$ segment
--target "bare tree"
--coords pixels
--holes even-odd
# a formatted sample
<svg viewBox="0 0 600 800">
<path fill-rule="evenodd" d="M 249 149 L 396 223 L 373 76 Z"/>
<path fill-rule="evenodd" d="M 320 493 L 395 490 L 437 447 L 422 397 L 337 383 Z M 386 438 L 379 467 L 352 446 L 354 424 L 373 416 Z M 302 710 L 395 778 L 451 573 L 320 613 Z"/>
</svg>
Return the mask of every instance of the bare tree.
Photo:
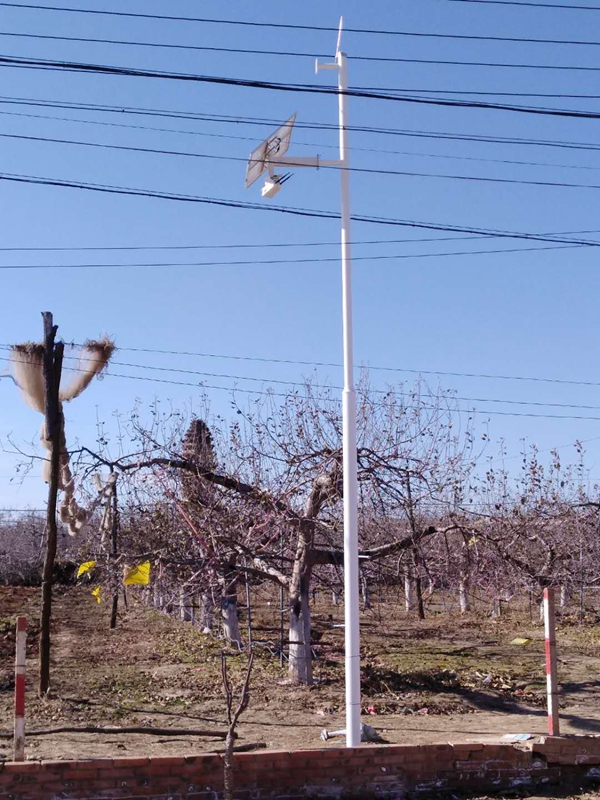
<svg viewBox="0 0 600 800">
<path fill-rule="evenodd" d="M 225 696 L 228 726 L 225 744 L 224 767 L 224 800 L 233 800 L 234 796 L 234 782 L 235 784 L 233 755 L 236 736 L 235 732 L 239 719 L 248 706 L 250 698 L 250 683 L 254 654 L 249 648 L 247 665 L 243 682 L 240 689 L 237 707 L 233 708 L 234 697 L 228 675 L 226 653 L 221 653 L 221 661 L 222 683 Z"/>
</svg>

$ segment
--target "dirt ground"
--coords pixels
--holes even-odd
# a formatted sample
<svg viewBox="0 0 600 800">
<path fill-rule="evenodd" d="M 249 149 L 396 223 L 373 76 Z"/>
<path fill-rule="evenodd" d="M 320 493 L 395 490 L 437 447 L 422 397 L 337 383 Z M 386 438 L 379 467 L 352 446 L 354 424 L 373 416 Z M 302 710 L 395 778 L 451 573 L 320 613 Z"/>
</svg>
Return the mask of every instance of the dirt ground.
<svg viewBox="0 0 600 800">
<path fill-rule="evenodd" d="M 57 589 L 54 614 L 51 694 L 41 701 L 36 695 L 37 660 L 36 621 L 39 608 L 39 589 L 0 587 L 0 732 L 9 733 L 12 723 L 14 639 L 14 617 L 25 613 L 29 623 L 28 658 L 27 724 L 28 731 L 66 726 L 149 726 L 176 731 L 185 728 L 223 731 L 225 712 L 219 668 L 223 642 L 199 632 L 194 626 L 145 608 L 134 595 L 129 597 L 129 610 L 120 614 L 117 630 L 108 630 L 108 603 L 97 604 L 87 587 Z M 504 734 L 525 733 L 544 735 L 546 728 L 543 628 L 522 610 L 509 611 L 497 621 L 484 614 L 459 615 L 434 609 L 423 622 L 408 617 L 400 607 L 387 605 L 364 613 L 362 623 L 363 717 L 390 743 L 427 743 L 501 740 Z M 240 744 L 260 742 L 271 748 L 287 749 L 321 747 L 320 731 L 343 729 L 343 629 L 338 627 L 343 609 L 317 600 L 314 609 L 316 684 L 309 688 L 291 685 L 277 655 L 258 645 L 251 685 L 251 701 L 239 727 Z M 560 663 L 562 732 L 600 733 L 600 629 L 593 614 L 580 623 L 576 617 L 560 617 L 558 627 Z M 28 738 L 27 757 L 49 759 L 157 755 L 184 755 L 223 747 L 216 738 L 187 735 L 91 734 L 72 732 Z M 273 636 L 273 612 L 266 602 L 253 613 L 255 638 Z M 234 684 L 240 680 L 246 656 L 230 652 L 228 661 Z M 11 739 L 0 739 L 0 758 L 10 758 Z M 532 639 L 528 647 L 509 644 L 518 635 Z M 326 746 L 341 744 L 333 738 Z"/>
</svg>

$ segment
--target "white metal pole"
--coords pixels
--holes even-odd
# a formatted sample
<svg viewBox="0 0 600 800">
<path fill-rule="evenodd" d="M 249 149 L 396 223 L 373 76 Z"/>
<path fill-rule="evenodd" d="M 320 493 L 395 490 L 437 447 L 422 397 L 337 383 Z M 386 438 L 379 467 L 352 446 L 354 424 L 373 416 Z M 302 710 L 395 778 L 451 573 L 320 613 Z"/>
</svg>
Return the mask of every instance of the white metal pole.
<svg viewBox="0 0 600 800">
<path fill-rule="evenodd" d="M 344 380 L 342 407 L 343 417 L 343 484 L 344 506 L 344 578 L 345 600 L 345 685 L 346 707 L 346 747 L 358 746 L 361 740 L 360 719 L 360 642 L 359 619 L 359 561 L 358 557 L 356 425 L 356 396 L 354 384 L 350 225 L 349 161 L 347 105 L 347 59 L 345 53 L 338 51 L 336 57 L 338 68 L 340 159 L 341 193 L 341 245 L 343 324 Z"/>
</svg>

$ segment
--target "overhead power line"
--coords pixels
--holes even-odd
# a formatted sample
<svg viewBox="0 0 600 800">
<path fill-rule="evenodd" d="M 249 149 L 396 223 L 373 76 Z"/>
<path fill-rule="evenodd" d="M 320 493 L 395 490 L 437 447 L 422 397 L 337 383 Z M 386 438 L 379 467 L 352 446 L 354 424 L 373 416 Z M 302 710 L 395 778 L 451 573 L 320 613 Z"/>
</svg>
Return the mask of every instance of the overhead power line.
<svg viewBox="0 0 600 800">
<path fill-rule="evenodd" d="M 330 211 L 271 205 L 207 197 L 101 184 L 70 181 L 62 179 L 7 173 L 0 173 L 0 180 L 18 183 L 77 189 L 108 194 L 162 199 L 180 202 L 194 203 L 249 210 L 254 210 L 272 213 L 280 213 L 304 217 L 326 219 L 339 219 L 339 213 Z M 564 238 L 557 236 L 487 229 L 399 219 L 366 215 L 353 215 L 352 219 L 356 222 L 380 225 L 385 225 L 479 235 L 486 237 L 529 240 L 571 245 L 600 246 L 600 242 L 592 240 Z"/>
<path fill-rule="evenodd" d="M 341 169 L 357 173 L 383 175 L 402 177 L 413 177 L 474 182 L 479 182 L 562 188 L 591 189 L 596 190 L 600 189 L 600 185 L 573 183 L 561 181 L 532 180 L 449 174 L 419 172 L 402 170 L 356 167 L 336 167 L 325 165 L 320 169 L 330 170 Z M 102 143 L 18 134 L 0 133 L 0 138 L 88 147 L 112 150 L 192 158 L 204 160 L 215 160 L 247 163 L 248 159 L 243 157 L 218 155 L 209 153 L 202 153 Z M 294 166 L 293 162 L 288 162 L 287 166 Z"/>
<path fill-rule="evenodd" d="M 562 378 L 504 374 L 414 369 L 367 364 L 363 365 L 357 368 L 388 373 L 405 373 L 419 375 L 429 375 L 447 377 L 472 378 L 509 381 L 542 383 L 573 386 L 600 387 L 600 381 L 561 379 Z M 336 368 L 343 369 L 343 364 L 339 362 L 315 361 L 253 356 L 246 356 L 235 354 L 213 353 L 183 350 L 131 347 L 118 345 L 117 351 L 122 352 L 146 353 L 156 355 L 173 355 L 216 360 L 227 360 L 254 363 L 288 365 L 295 366 Z M 0 349 L 8 351 L 12 349 L 11 345 L 5 343 L 0 345 Z M 82 344 L 73 343 L 74 348 Z M 144 368 L 148 365 L 134 365 Z"/>
<path fill-rule="evenodd" d="M 197 250 L 246 249 L 325 247 L 340 246 L 340 241 L 332 241 L 257 243 L 220 244 L 212 245 L 208 244 L 174 245 L 92 246 L 52 246 L 0 247 L 0 252 L 40 252 L 119 251 L 164 251 Z M 383 245 L 403 243 L 428 243 L 469 240 L 480 240 L 486 237 L 472 236 L 456 236 L 452 237 L 431 237 L 382 240 L 380 239 L 356 240 L 350 243 L 354 246 L 361 245 Z M 584 233 L 600 233 L 600 231 L 587 231 Z"/>
<path fill-rule="evenodd" d="M 195 388 L 225 391 L 232 393 L 238 393 L 263 395 L 287 398 L 291 396 L 290 392 L 280 392 L 259 390 L 236 387 L 228 387 L 203 383 L 198 383 L 161 379 L 145 376 L 137 376 L 107 372 L 106 377 L 111 377 L 174 385 L 194 387 Z M 489 410 L 480 413 L 484 416 L 505 416 L 534 418 L 596 421 L 600 421 L 600 416 L 572 415 L 546 414 L 534 412 L 521 412 Z M 418 406 L 410 405 L 404 406 L 408 409 L 415 410 L 422 409 L 435 411 L 439 409 L 435 406 L 428 406 L 423 404 Z M 451 410 L 457 413 L 464 413 L 470 415 L 477 413 L 476 409 L 457 408 Z M 336 398 L 321 398 L 315 399 L 342 402 Z M 453 400 L 450 395 L 446 400 Z"/>
<path fill-rule="evenodd" d="M 81 110 L 105 113 L 116 113 L 121 117 L 125 114 L 187 120 L 193 122 L 199 121 L 220 124 L 263 126 L 277 126 L 281 124 L 281 120 L 253 117 L 247 117 L 145 108 L 116 106 L 88 103 L 72 103 L 30 98 L 0 96 L 0 104 L 19 105 Z M 600 150 L 600 144 L 591 142 L 580 142 L 531 139 L 527 138 L 461 134 L 439 131 L 400 129 L 366 126 L 357 126 L 349 125 L 347 130 L 355 132 L 392 136 L 411 137 L 453 141 L 471 141 L 504 145 L 537 146 L 590 151 Z M 338 126 L 330 123 L 309 122 L 295 121 L 294 129 L 301 129 L 338 131 Z M 186 131 L 181 130 L 172 132 L 195 135 L 196 131 Z"/>
<path fill-rule="evenodd" d="M 173 49 L 187 51 L 214 52 L 267 56 L 271 57 L 322 58 L 330 58 L 330 53 L 306 52 L 244 48 L 233 48 L 218 46 L 185 45 L 185 44 L 82 37 L 0 31 L 0 36 L 31 39 L 79 43 L 90 43 L 149 48 Z M 541 64 L 524 63 L 428 59 L 363 55 L 357 54 L 352 56 L 352 61 L 388 63 L 405 63 L 470 67 L 486 67 L 490 68 L 598 72 L 600 67 L 583 65 Z"/>
<path fill-rule="evenodd" d="M 135 363 L 123 362 L 111 360 L 111 366 L 199 376 L 203 378 L 221 378 L 229 380 L 242 381 L 296 387 L 304 385 L 313 387 L 312 380 L 288 380 L 275 378 L 219 373 Z M 521 400 L 501 398 L 477 398 L 460 396 L 449 390 L 441 394 L 436 394 L 426 391 L 411 392 L 401 391 L 396 393 L 401 397 L 412 398 L 417 396 L 440 401 L 448 400 L 473 403 L 486 403 L 589 410 L 600 410 L 600 406 L 579 404 Z M 342 392 L 343 386 L 327 384 L 317 384 L 315 388 Z M 369 387 L 366 392 L 385 396 L 390 394 L 390 388 L 380 389 Z M 64 356 L 65 360 L 79 362 L 79 358 L 74 356 Z M 86 371 L 81 368 L 68 367 L 72 371 Z M 10 346 L 2 345 L 0 349 L 11 350 Z M 132 378 L 136 376 L 126 376 Z"/>
<path fill-rule="evenodd" d="M 297 24 L 209 18 L 141 13 L 95 9 L 84 9 L 68 7 L 9 2 L 0 2 L 0 6 L 12 8 L 23 8 L 44 11 L 136 18 L 233 26 L 282 29 L 305 31 L 338 32 L 337 27 Z M 389 36 L 409 36 L 467 40 L 502 41 L 553 44 L 597 45 L 596 42 L 565 40 L 517 38 L 511 37 L 483 36 L 413 32 L 394 30 L 357 28 L 346 27 L 345 32 L 350 33 Z M 532 3 L 515 3 L 509 4 L 518 5 L 540 5 Z M 482 2 L 485 0 L 462 0 L 466 2 Z M 592 7 L 583 6 L 583 10 L 596 10 Z M 573 8 L 573 6 L 550 6 L 549 7 Z"/>
<path fill-rule="evenodd" d="M 570 380 L 566 379 L 530 376 L 467 372 L 414 369 L 367 364 L 364 366 L 370 371 L 379 371 L 393 373 L 406 373 L 420 375 L 431 375 L 447 377 L 476 378 L 498 380 L 530 382 L 577 386 L 600 387 L 600 381 Z M 166 355 L 176 355 L 201 358 L 299 366 L 337 368 L 342 369 L 344 364 L 337 362 L 314 361 L 271 358 L 267 357 L 232 355 L 183 350 L 132 347 L 119 345 L 118 350 L 122 352 L 130 352 Z M 4 350 L 9 345 L 3 345 Z"/>
<path fill-rule="evenodd" d="M 600 6 L 596 6 L 569 4 L 554 4 L 542 2 L 529 2 L 525 0 L 448 0 L 451 2 L 470 3 L 486 5 L 498 5 L 515 6 L 535 8 L 568 10 L 589 11 L 600 11 Z"/>
<path fill-rule="evenodd" d="M 399 151 L 386 149 L 353 147 L 352 151 L 404 156 L 465 161 L 471 161 L 479 163 L 496 163 L 519 166 L 534 166 L 587 171 L 599 171 L 600 166 L 587 165 L 578 165 L 508 159 L 500 159 L 409 151 Z M 86 120 L 18 112 L 0 111 L 0 115 L 84 124 L 138 130 L 177 133 L 213 138 L 220 138 L 230 140 L 256 142 L 256 137 L 209 133 L 198 131 L 177 131 L 172 129 L 108 122 L 101 120 Z M 203 157 L 197 154 L 165 150 L 134 147 L 130 148 L 121 146 L 57 139 L 45 137 L 32 137 L 24 135 L 0 134 L 6 138 L 29 139 L 58 143 L 101 147 L 105 146 L 111 149 L 129 149 L 145 152 L 173 155 Z M 294 141 L 295 146 L 311 147 L 317 149 L 338 149 L 338 145 Z M 229 156 L 229 160 L 236 160 Z"/>
<path fill-rule="evenodd" d="M 320 258 L 264 259 L 193 262 L 148 262 L 126 263 L 46 264 L 12 265 L 0 265 L 0 271 L 11 270 L 23 271 L 57 269 L 71 270 L 76 269 L 104 269 L 149 268 L 197 267 L 248 266 L 260 267 L 278 265 L 294 264 L 339 263 L 339 257 Z M 353 261 L 390 261 L 495 254 L 493 255 L 578 248 L 584 245 L 553 245 L 547 246 L 461 251 L 434 253 L 353 256 Z"/>
<path fill-rule="evenodd" d="M 225 391 L 233 394 L 238 393 L 288 398 L 299 394 L 300 389 L 311 390 L 312 384 L 290 381 L 214 373 L 208 373 L 177 369 L 115 362 L 115 366 L 145 369 L 155 369 L 163 371 L 193 374 L 209 377 L 220 377 L 232 380 L 256 381 L 262 383 L 290 385 L 296 387 L 293 391 L 279 392 L 271 390 L 248 389 L 235 386 L 223 386 L 208 384 L 203 381 L 197 382 L 180 381 L 144 376 L 107 372 L 105 377 L 110 377 L 189 387 Z M 583 406 L 555 403 L 546 403 L 485 398 L 478 399 L 462 398 L 451 394 L 437 395 L 421 393 L 417 395 L 440 401 L 499 403 L 569 408 L 595 409 L 599 406 Z M 496 410 L 484 410 L 483 415 L 488 416 L 508 416 L 534 418 L 600 421 L 600 417 L 581 415 L 562 415 L 550 413 L 502 411 Z M 440 406 L 428 406 L 422 403 L 418 405 L 405 405 L 406 410 L 427 410 L 438 411 Z M 458 408 L 448 409 L 453 412 L 470 414 L 478 413 L 476 408 Z M 329 395 L 315 398 L 317 401 L 340 402 Z M 341 390 L 341 387 L 317 386 L 316 389 L 328 391 Z M 378 394 L 387 395 L 391 390 L 368 390 Z M 416 395 L 412 393 L 401 393 L 401 396 L 414 399 Z M 9 349 L 5 344 L 2 349 Z"/>
<path fill-rule="evenodd" d="M 105 377 L 110 377 L 171 385 L 191 387 L 198 389 L 207 389 L 247 394 L 280 397 L 287 399 L 299 393 L 301 389 L 310 391 L 312 387 L 310 383 L 306 383 L 232 375 L 195 372 L 191 373 L 208 377 L 220 377 L 230 380 L 249 380 L 268 384 L 289 385 L 297 388 L 287 392 L 279 392 L 271 390 L 214 385 L 203 381 L 195 382 L 158 378 L 147 376 L 109 372 L 105 373 Z M 567 415 L 549 413 L 484 410 L 483 415 L 488 416 L 508 416 L 534 418 L 600 421 L 600 417 L 573 414 Z M 540 404 L 536 402 L 482 399 L 474 402 L 504 402 L 528 405 L 544 405 L 573 408 L 579 407 L 562 404 Z M 470 401 L 470 398 L 459 398 L 452 395 L 434 395 L 425 393 L 422 396 L 439 401 Z M 404 406 L 407 410 L 427 410 L 436 411 L 440 410 L 439 406 L 428 406 L 422 403 L 413 406 L 409 403 Z M 472 415 L 479 412 L 474 408 L 456 408 L 447 409 L 452 412 Z M 340 402 L 340 400 L 328 395 L 313 398 L 321 402 Z M 329 392 L 335 390 L 341 391 L 341 387 L 317 386 L 318 390 Z M 120 366 L 148 369 L 156 369 L 153 367 L 131 364 L 120 364 Z M 193 372 L 184 370 L 157 367 L 158 370 L 173 372 Z M 369 390 L 383 395 L 389 394 L 390 390 L 375 390 Z M 415 400 L 415 394 L 406 393 L 400 396 Z"/>
<path fill-rule="evenodd" d="M 339 95 L 338 88 L 317 85 L 271 82 L 241 78 L 231 78 L 194 74 L 141 69 L 121 66 L 4 56 L 0 56 L 0 66 L 16 68 L 29 68 L 54 71 L 81 72 L 87 74 L 101 74 L 123 77 L 138 77 L 262 89 L 277 91 L 319 94 L 326 95 Z M 571 118 L 592 119 L 600 119 L 600 113 L 577 110 L 514 105 L 450 98 L 436 98 L 394 94 L 392 90 L 373 91 L 365 89 L 349 88 L 344 94 L 352 97 L 446 107 L 498 110 L 511 112 Z"/>
<path fill-rule="evenodd" d="M 0 252 L 70 252 L 93 251 L 165 251 L 198 250 L 296 248 L 331 247 L 340 247 L 340 240 L 333 241 L 320 241 L 248 243 L 249 242 L 221 244 L 159 245 L 139 245 L 123 246 L 119 245 L 67 246 L 0 246 Z M 351 242 L 351 246 L 436 243 L 473 240 L 480 241 L 490 237 L 472 235 L 472 236 L 424 237 L 396 239 L 358 239 Z M 576 235 L 599 234 L 600 230 L 587 230 L 552 233 L 547 235 L 571 236 Z"/>
</svg>

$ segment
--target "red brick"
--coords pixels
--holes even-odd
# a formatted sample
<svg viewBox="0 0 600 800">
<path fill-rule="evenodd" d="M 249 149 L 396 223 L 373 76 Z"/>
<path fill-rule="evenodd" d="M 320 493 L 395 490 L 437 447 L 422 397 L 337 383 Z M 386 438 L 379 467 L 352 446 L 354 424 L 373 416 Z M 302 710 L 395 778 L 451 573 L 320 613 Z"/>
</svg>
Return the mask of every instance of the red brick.
<svg viewBox="0 0 600 800">
<path fill-rule="evenodd" d="M 453 773 L 455 770 L 455 760 L 439 759 L 434 760 L 436 761 L 431 762 L 430 767 L 438 773 L 446 774 L 447 773 Z"/>
<path fill-rule="evenodd" d="M 401 745 L 394 749 L 399 754 L 410 755 L 415 754 L 419 754 L 423 752 L 423 745 Z"/>
<path fill-rule="evenodd" d="M 407 756 L 403 753 L 397 753 L 391 754 L 387 755 L 380 755 L 376 756 L 368 760 L 376 765 L 397 764 L 401 764 L 407 762 Z"/>
<path fill-rule="evenodd" d="M 73 781 L 90 780 L 100 777 L 98 770 L 91 769 L 83 770 L 77 770 L 67 769 L 60 775 L 61 779 Z M 101 776 L 110 776 L 110 773 L 103 771 Z"/>
<path fill-rule="evenodd" d="M 580 753 L 575 756 L 574 763 L 578 765 L 588 764 L 589 765 L 595 765 L 600 764 L 600 755 L 594 754 L 586 754 Z"/>
<path fill-rule="evenodd" d="M 38 772 L 40 769 L 40 762 L 7 762 L 4 766 L 4 771 L 8 774 L 17 774 L 34 772 Z"/>
<path fill-rule="evenodd" d="M 124 768 L 143 767 L 149 764 L 151 759 L 147 757 L 144 758 L 129 757 L 123 758 L 114 759 L 113 763 L 114 767 L 119 768 Z"/>
<path fill-rule="evenodd" d="M 457 753 L 474 752 L 479 751 L 484 749 L 484 743 L 456 743 L 451 745 L 453 752 Z"/>
<path fill-rule="evenodd" d="M 485 770 L 485 765 L 481 761 L 461 760 L 457 760 L 454 762 L 456 771 L 462 771 L 470 773 L 481 772 Z"/>
</svg>

